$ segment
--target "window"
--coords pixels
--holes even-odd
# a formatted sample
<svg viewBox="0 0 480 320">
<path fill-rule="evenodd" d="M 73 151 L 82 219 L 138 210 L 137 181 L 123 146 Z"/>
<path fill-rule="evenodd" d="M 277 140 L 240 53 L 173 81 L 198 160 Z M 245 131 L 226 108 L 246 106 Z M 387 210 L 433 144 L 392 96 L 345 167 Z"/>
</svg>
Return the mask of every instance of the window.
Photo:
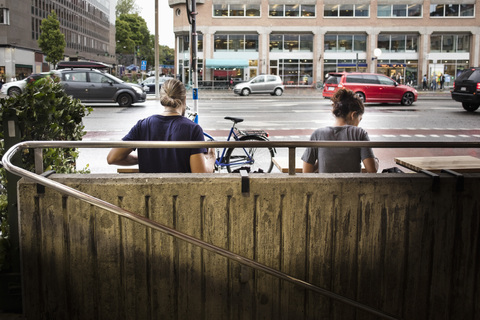
<svg viewBox="0 0 480 320">
<path fill-rule="evenodd" d="M 190 43 L 189 36 L 190 35 L 184 35 L 179 37 L 179 51 L 180 53 L 185 52 L 189 52 Z M 203 52 L 203 33 L 202 35 L 201 33 L 197 35 L 197 48 L 198 52 Z"/>
<path fill-rule="evenodd" d="M 346 35 L 326 34 L 324 38 L 324 52 L 366 52 L 366 35 Z"/>
<path fill-rule="evenodd" d="M 215 52 L 230 51 L 249 51 L 258 52 L 258 35 L 226 34 L 216 34 L 214 38 L 214 48 Z"/>
<path fill-rule="evenodd" d="M 418 35 L 393 34 L 379 34 L 377 43 L 377 47 L 383 51 L 381 52 L 417 52 Z"/>
<path fill-rule="evenodd" d="M 324 4 L 324 17 L 339 17 L 343 18 L 348 17 L 369 17 L 369 4 L 342 4 L 338 5 L 338 4 L 333 5 L 329 4 Z"/>
<path fill-rule="evenodd" d="M 463 5 L 455 4 L 430 4 L 430 17 L 474 17 L 475 5 L 473 4 L 461 4 Z"/>
<path fill-rule="evenodd" d="M 9 9 L 5 8 L 0 8 L 0 24 L 10 25 L 9 24 Z"/>
<path fill-rule="evenodd" d="M 433 34 L 430 38 L 430 52 L 469 52 L 470 48 L 469 49 L 470 43 L 470 35 L 456 35 L 442 34 L 444 35 L 437 34 Z"/>
<path fill-rule="evenodd" d="M 403 18 L 414 17 L 422 17 L 422 4 L 397 4 L 393 5 L 385 4 L 377 4 L 377 17 L 399 17 Z"/>
<path fill-rule="evenodd" d="M 269 6 L 269 16 L 272 17 L 315 17 L 316 15 L 315 5 L 288 4 L 274 4 Z"/>
<path fill-rule="evenodd" d="M 213 16 L 216 17 L 260 17 L 260 4 L 213 4 Z"/>
<path fill-rule="evenodd" d="M 280 35 L 278 34 L 271 34 L 270 37 L 270 52 L 290 52 L 294 51 L 313 52 L 313 34 L 284 34 Z"/>
</svg>

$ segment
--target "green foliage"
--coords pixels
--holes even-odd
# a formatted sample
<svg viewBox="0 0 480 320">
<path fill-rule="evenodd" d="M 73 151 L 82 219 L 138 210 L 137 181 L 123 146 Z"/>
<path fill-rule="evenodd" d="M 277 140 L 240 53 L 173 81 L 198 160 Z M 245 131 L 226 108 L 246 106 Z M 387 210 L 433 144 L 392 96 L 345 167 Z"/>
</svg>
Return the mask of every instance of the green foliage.
<svg viewBox="0 0 480 320">
<path fill-rule="evenodd" d="M 57 63 L 63 59 L 64 54 L 64 50 L 66 46 L 65 36 L 60 30 L 60 24 L 57 17 L 56 13 L 52 10 L 51 14 L 47 18 L 42 20 L 40 28 L 41 28 L 41 33 L 38 41 L 38 45 L 46 56 L 45 60 L 51 63 L 56 66 Z"/>
<path fill-rule="evenodd" d="M 118 17 L 123 14 L 134 14 L 139 13 L 139 9 L 135 1 L 136 0 L 120 0 L 117 2 L 116 9 L 116 17 Z"/>
<path fill-rule="evenodd" d="M 18 123 L 22 141 L 41 140 L 59 140 L 74 141 L 81 140 L 85 133 L 82 118 L 89 115 L 92 109 L 81 104 L 79 100 L 66 95 L 58 79 L 46 77 L 27 85 L 25 91 L 21 94 L 11 97 L 0 99 L 0 140 L 4 137 L 3 118 L 16 115 L 18 119 Z M 75 162 L 78 157 L 78 151 L 73 148 L 62 149 L 58 148 L 43 149 L 43 163 L 45 170 L 54 170 L 59 173 L 89 172 L 85 169 L 77 171 L 75 167 Z M 6 181 L 6 169 L 0 168 L 0 229 L 1 233 L 0 240 L 0 270 L 6 267 L 5 255 L 8 245 L 7 204 Z M 34 171 L 34 150 L 25 149 L 22 155 L 23 168 L 30 171 Z M 5 153 L 3 139 L 0 147 L 0 158 Z"/>
</svg>

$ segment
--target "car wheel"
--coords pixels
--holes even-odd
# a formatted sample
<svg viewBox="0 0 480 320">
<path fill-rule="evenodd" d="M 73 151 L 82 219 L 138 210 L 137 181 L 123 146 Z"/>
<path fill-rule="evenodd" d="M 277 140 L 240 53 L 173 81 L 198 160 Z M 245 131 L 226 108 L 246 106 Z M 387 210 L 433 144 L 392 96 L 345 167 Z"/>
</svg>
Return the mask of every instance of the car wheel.
<svg viewBox="0 0 480 320">
<path fill-rule="evenodd" d="M 132 98 L 129 94 L 125 93 L 121 94 L 120 94 L 117 99 L 117 103 L 118 103 L 120 107 L 130 107 L 132 103 Z"/>
<path fill-rule="evenodd" d="M 274 95 L 277 96 L 281 96 L 283 92 L 283 90 L 279 88 L 276 88 L 274 91 Z"/>
<path fill-rule="evenodd" d="M 244 88 L 243 90 L 242 88 L 241 95 L 244 96 L 249 96 L 250 92 L 250 90 L 246 88 Z"/>
<path fill-rule="evenodd" d="M 18 95 L 22 93 L 21 89 L 17 87 L 13 87 L 8 89 L 8 95 L 10 96 L 14 96 Z"/>
<path fill-rule="evenodd" d="M 462 104 L 463 108 L 467 111 L 472 112 L 476 111 L 479 107 L 479 105 L 468 103 L 467 102 L 463 102 Z"/>
<path fill-rule="evenodd" d="M 365 97 L 364 93 L 360 92 L 356 92 L 355 95 L 363 102 L 361 103 L 365 103 Z"/>
<path fill-rule="evenodd" d="M 411 106 L 413 104 L 414 100 L 414 94 L 411 92 L 405 92 L 403 96 L 401 102 L 402 105 L 407 106 Z"/>
</svg>

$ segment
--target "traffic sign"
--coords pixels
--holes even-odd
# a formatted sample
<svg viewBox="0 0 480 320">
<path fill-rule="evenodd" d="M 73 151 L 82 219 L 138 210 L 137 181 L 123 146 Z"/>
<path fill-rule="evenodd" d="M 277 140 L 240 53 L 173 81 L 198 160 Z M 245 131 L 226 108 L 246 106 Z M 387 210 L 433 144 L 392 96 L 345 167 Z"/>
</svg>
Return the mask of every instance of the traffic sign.
<svg viewBox="0 0 480 320">
<path fill-rule="evenodd" d="M 141 63 L 141 70 L 145 71 L 146 70 L 147 62 L 146 60 L 142 60 Z"/>
</svg>

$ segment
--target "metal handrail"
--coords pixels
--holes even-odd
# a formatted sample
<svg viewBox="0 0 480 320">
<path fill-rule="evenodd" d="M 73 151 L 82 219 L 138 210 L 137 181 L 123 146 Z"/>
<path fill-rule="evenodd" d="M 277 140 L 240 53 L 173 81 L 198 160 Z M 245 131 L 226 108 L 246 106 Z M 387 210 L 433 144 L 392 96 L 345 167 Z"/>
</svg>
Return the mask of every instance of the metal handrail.
<svg viewBox="0 0 480 320">
<path fill-rule="evenodd" d="M 173 229 L 139 215 L 87 194 L 38 174 L 23 169 L 12 164 L 11 159 L 16 153 L 24 149 L 33 148 L 110 148 L 115 147 L 120 148 L 179 148 L 206 147 L 210 148 L 225 147 L 267 147 L 276 148 L 285 147 L 290 149 L 289 157 L 293 156 L 291 151 L 298 147 L 361 147 L 384 148 L 443 148 L 447 147 L 456 148 L 480 148 L 480 142 L 415 142 L 358 142 L 344 141 L 340 142 L 330 141 L 284 141 L 280 142 L 250 141 L 244 141 L 220 142 L 216 141 L 200 142 L 183 141 L 179 142 L 148 142 L 144 141 L 126 142 L 108 142 L 60 141 L 27 141 L 16 144 L 7 151 L 2 159 L 3 166 L 10 172 L 19 176 L 30 179 L 40 184 L 108 211 L 131 220 L 147 227 L 164 233 L 248 266 L 256 270 L 261 271 L 344 303 L 383 318 L 392 320 L 396 318 L 386 313 L 348 298 L 319 287 L 257 262 Z"/>
</svg>

